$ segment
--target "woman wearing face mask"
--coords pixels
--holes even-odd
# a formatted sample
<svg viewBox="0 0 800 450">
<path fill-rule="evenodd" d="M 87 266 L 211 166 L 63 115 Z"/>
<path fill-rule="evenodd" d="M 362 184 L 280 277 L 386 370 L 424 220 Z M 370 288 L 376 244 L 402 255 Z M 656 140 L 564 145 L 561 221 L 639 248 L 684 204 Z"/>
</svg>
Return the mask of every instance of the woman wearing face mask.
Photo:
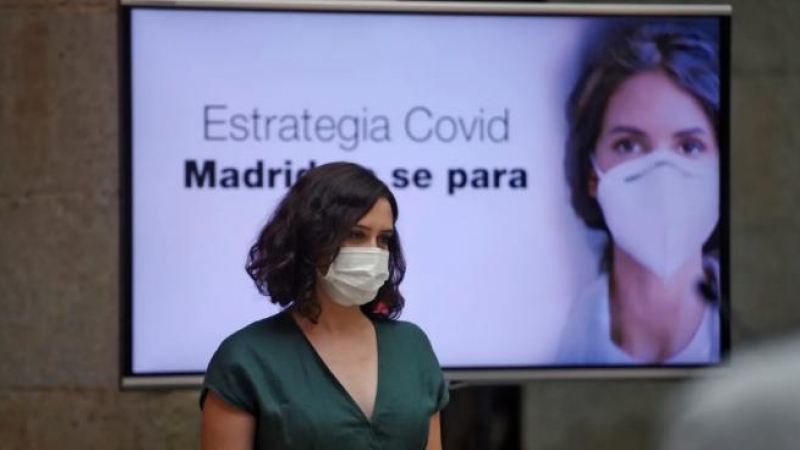
<svg viewBox="0 0 800 450">
<path fill-rule="evenodd" d="M 246 269 L 260 291 L 286 309 L 275 315 L 254 323 L 228 337 L 214 354 L 206 373 L 201 397 L 202 419 L 202 449 L 370 449 L 441 449 L 439 411 L 447 404 L 448 394 L 437 360 L 424 333 L 412 324 L 395 320 L 405 303 L 398 288 L 406 269 L 395 223 L 399 214 L 395 198 L 384 183 L 363 167 L 347 163 L 332 163 L 315 168 L 299 179 L 284 198 L 250 250 Z"/>
<path fill-rule="evenodd" d="M 716 44 L 700 32 L 684 25 L 663 22 L 640 25 L 618 36 L 599 52 L 577 83 L 568 103 L 569 136 L 567 144 L 567 171 L 575 210 L 590 227 L 605 230 L 609 238 L 601 269 L 601 274 L 576 303 L 564 332 L 559 358 L 562 364 L 601 365 L 656 364 L 708 364 L 719 360 L 719 316 L 717 307 L 718 263 L 714 255 L 719 209 L 719 64 Z"/>
</svg>

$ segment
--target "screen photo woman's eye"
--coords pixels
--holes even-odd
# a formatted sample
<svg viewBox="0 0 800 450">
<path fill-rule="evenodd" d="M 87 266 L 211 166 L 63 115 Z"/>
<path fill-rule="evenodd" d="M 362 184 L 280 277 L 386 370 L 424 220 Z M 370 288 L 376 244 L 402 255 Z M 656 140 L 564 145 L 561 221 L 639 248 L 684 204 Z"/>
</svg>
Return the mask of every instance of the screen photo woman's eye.
<svg viewBox="0 0 800 450">
<path fill-rule="evenodd" d="M 360 245 L 368 237 L 363 231 L 358 229 L 359 228 L 354 228 L 347 234 L 347 238 L 345 238 L 345 242 L 350 245 Z"/>
<path fill-rule="evenodd" d="M 678 150 L 682 155 L 691 157 L 696 156 L 706 151 L 707 147 L 704 142 L 699 139 L 693 138 L 682 139 L 679 143 Z"/>
<path fill-rule="evenodd" d="M 642 144 L 639 140 L 632 137 L 626 137 L 616 140 L 612 145 L 612 149 L 621 155 L 633 155 L 638 154 L 643 152 L 644 148 Z"/>
<path fill-rule="evenodd" d="M 392 237 L 391 235 L 385 234 L 384 235 L 380 235 L 378 239 L 378 246 L 383 249 L 388 249 L 390 245 Z"/>
</svg>

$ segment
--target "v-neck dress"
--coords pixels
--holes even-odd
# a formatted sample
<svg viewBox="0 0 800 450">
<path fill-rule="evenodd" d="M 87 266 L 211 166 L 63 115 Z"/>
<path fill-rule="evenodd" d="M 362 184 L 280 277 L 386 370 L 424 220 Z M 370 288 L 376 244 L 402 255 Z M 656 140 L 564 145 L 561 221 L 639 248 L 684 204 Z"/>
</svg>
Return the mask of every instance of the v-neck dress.
<svg viewBox="0 0 800 450">
<path fill-rule="evenodd" d="M 374 320 L 378 347 L 378 386 L 372 417 L 368 418 L 319 357 L 288 311 L 284 311 L 251 324 L 225 339 L 213 356 L 207 370 L 200 398 L 201 409 L 207 392 L 211 391 L 233 406 L 251 414 L 256 422 L 254 448 L 266 450 L 296 449 L 345 450 L 378 449 L 424 449 L 427 442 L 430 416 L 446 406 L 449 396 L 438 361 L 424 332 L 414 324 L 402 321 Z"/>
</svg>

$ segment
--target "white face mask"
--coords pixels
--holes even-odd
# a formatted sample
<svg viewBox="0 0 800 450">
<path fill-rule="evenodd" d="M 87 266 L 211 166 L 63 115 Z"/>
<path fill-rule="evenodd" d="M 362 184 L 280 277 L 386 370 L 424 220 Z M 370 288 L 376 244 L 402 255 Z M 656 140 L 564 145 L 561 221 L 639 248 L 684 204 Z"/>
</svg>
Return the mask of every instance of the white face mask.
<svg viewBox="0 0 800 450">
<path fill-rule="evenodd" d="M 326 293 L 336 302 L 343 306 L 360 306 L 373 300 L 376 296 L 378 291 L 389 277 L 389 252 L 378 248 L 356 247 L 345 247 L 340 249 L 338 254 L 325 275 L 319 274 L 318 279 Z"/>
<path fill-rule="evenodd" d="M 694 254 L 698 253 L 715 228 L 719 218 L 719 167 L 716 159 L 708 158 L 693 160 L 667 150 L 659 150 L 647 155 L 624 162 L 603 173 L 593 161 L 599 179 L 597 195 L 606 223 L 610 230 L 615 243 L 640 263 L 665 281 L 673 274 Z"/>
</svg>

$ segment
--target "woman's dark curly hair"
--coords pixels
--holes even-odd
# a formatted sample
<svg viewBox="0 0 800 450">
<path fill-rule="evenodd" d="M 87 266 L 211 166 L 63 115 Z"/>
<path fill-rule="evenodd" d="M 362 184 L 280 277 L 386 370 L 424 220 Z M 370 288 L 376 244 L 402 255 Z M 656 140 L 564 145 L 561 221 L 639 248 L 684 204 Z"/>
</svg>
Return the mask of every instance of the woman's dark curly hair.
<svg viewBox="0 0 800 450">
<path fill-rule="evenodd" d="M 719 136 L 720 105 L 719 53 L 717 43 L 697 28 L 681 22 L 661 22 L 631 23 L 617 28 L 616 33 L 609 33 L 596 52 L 589 57 L 582 73 L 570 96 L 567 105 L 568 136 L 566 145 L 565 168 L 568 183 L 570 187 L 572 206 L 585 223 L 592 228 L 604 230 L 610 235 L 597 199 L 589 194 L 589 185 L 593 167 L 590 159 L 600 135 L 607 106 L 611 98 L 623 82 L 632 76 L 645 71 L 660 71 L 698 101 Z M 606 248 L 602 266 L 606 270 L 611 264 L 611 245 Z M 717 233 L 716 229 L 705 246 L 707 251 L 717 247 Z"/>
<path fill-rule="evenodd" d="M 303 316 L 315 322 L 320 314 L 320 307 L 315 295 L 315 288 L 318 268 L 328 266 L 337 255 L 341 244 L 349 234 L 352 228 L 373 206 L 378 199 L 383 198 L 389 202 L 395 224 L 398 217 L 398 208 L 395 198 L 387 186 L 368 169 L 352 163 L 336 162 L 313 168 L 301 177 L 282 200 L 249 251 L 246 269 L 260 293 L 269 297 L 271 301 L 285 307 L 291 305 Z M 389 277 L 372 301 L 360 307 L 368 317 L 375 319 L 394 319 L 400 316 L 405 301 L 398 288 L 405 274 L 405 262 L 396 228 L 389 242 Z"/>
</svg>

